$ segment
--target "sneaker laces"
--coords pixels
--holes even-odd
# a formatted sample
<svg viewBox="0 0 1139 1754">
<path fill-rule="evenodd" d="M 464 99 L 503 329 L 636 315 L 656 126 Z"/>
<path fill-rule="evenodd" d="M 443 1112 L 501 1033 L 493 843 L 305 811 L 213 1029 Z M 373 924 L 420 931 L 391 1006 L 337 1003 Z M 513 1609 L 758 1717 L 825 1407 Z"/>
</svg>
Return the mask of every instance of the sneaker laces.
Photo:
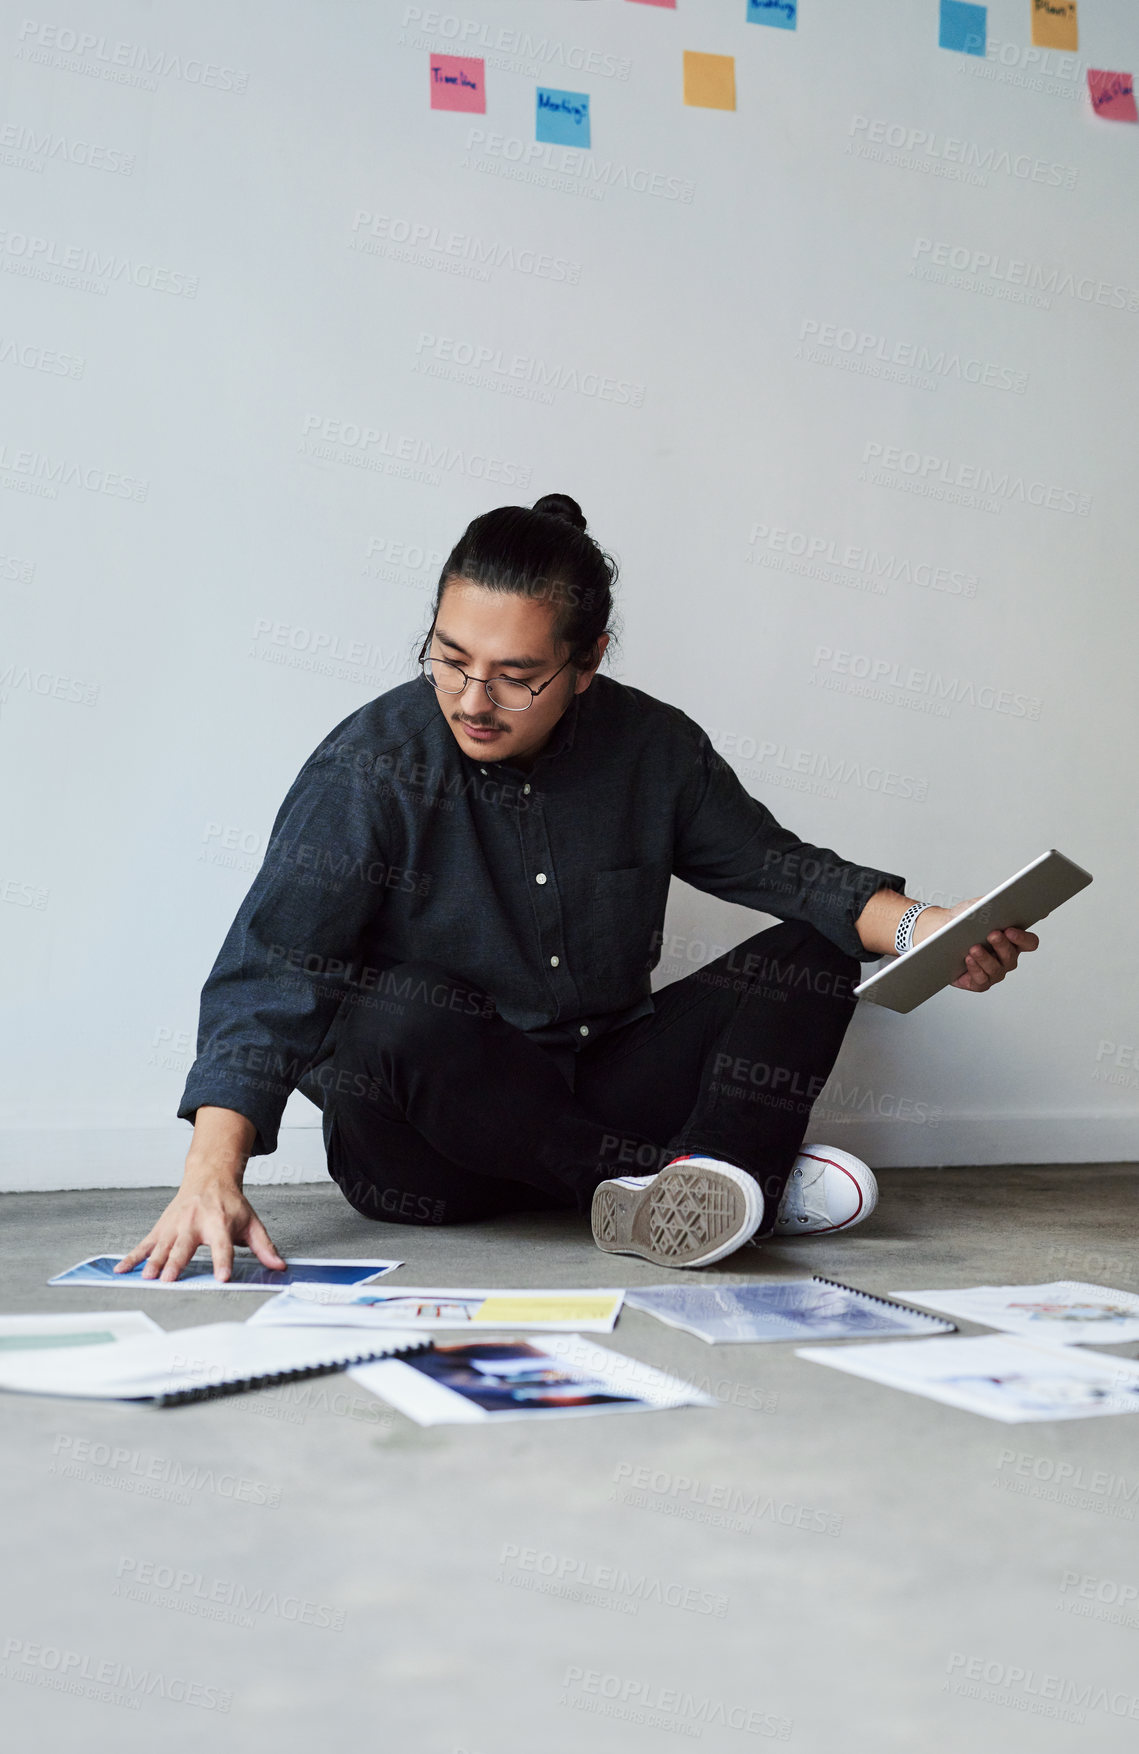
<svg viewBox="0 0 1139 1754">
<path fill-rule="evenodd" d="M 812 1163 L 808 1170 L 795 1168 L 789 1181 L 778 1214 L 780 1220 L 789 1219 L 796 1221 L 808 1219 L 830 1225 L 832 1221 L 825 1197 L 825 1184 L 827 1167 L 826 1163 Z"/>
</svg>

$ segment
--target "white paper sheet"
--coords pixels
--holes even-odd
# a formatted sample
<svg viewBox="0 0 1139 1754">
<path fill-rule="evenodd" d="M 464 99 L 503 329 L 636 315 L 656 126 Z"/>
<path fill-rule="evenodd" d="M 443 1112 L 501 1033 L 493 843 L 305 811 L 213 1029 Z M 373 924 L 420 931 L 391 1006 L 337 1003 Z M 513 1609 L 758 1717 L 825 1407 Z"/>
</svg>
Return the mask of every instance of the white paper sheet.
<svg viewBox="0 0 1139 1754">
<path fill-rule="evenodd" d="M 262 1305 L 249 1320 L 256 1325 L 329 1325 L 426 1330 L 457 1330 L 474 1326 L 490 1330 L 612 1332 L 625 1293 L 622 1289 L 592 1288 L 567 1290 L 412 1287 L 401 1285 L 347 1289 L 297 1286 Z"/>
<path fill-rule="evenodd" d="M 898 1292 L 892 1295 L 971 1321 L 1053 1345 L 1085 1343 L 1114 1344 L 1139 1339 L 1139 1294 L 1117 1290 L 1085 1282 L 1056 1281 L 1040 1284 L 1012 1286 L 990 1286 Z"/>
<path fill-rule="evenodd" d="M 97 1347 L 146 1334 L 161 1333 L 159 1326 L 144 1311 L 119 1311 L 6 1315 L 0 1316 L 0 1364 L 10 1356 L 75 1348 Z"/>
<path fill-rule="evenodd" d="M 1139 1411 L 1139 1361 L 1038 1343 L 1016 1335 L 1001 1334 L 964 1338 L 945 1338 L 797 1351 L 799 1357 L 1007 1423 L 1063 1420 Z"/>
<path fill-rule="evenodd" d="M 539 1346 L 521 1339 L 437 1343 L 411 1361 L 384 1361 L 355 1367 L 348 1373 L 354 1380 L 421 1425 L 558 1417 L 624 1410 L 644 1411 L 686 1405 L 715 1406 L 714 1398 L 669 1375 L 574 1335 L 545 1338 Z"/>
</svg>

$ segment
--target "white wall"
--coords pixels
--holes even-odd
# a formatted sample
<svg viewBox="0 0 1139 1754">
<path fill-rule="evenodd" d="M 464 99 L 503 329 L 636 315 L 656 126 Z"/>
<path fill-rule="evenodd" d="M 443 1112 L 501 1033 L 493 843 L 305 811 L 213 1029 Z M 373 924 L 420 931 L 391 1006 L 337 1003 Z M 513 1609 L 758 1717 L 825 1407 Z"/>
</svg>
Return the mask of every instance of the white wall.
<svg viewBox="0 0 1139 1754">
<path fill-rule="evenodd" d="M 946 992 L 909 1019 L 863 1007 L 812 1130 L 886 1164 L 1133 1159 L 1138 1131 L 1133 527 L 1139 315 L 1139 130 L 1091 116 L 1083 69 L 1139 63 L 1139 13 L 1131 0 L 1082 4 L 1080 61 L 1031 58 L 1026 0 L 992 0 L 988 62 L 938 49 L 936 0 L 802 0 L 795 33 L 744 23 L 745 0 L 681 0 L 677 10 L 619 0 L 455 0 L 425 33 L 401 0 L 260 0 L 186 7 L 108 2 L 39 15 L 5 4 L 0 29 L 3 134 L 0 758 L 3 765 L 3 1186 L 33 1187 L 174 1182 L 190 1131 L 173 1116 L 191 1058 L 200 986 L 259 861 L 276 808 L 300 763 L 335 721 L 407 675 L 440 557 L 480 510 L 570 491 L 623 565 L 620 676 L 680 704 L 711 730 L 754 792 L 803 836 L 905 872 L 913 893 L 945 901 L 977 893 L 1052 844 L 1089 866 L 1097 884 L 1043 927 L 1040 955 L 989 998 Z M 677 888 L 663 979 L 755 930 L 757 917 Z M 594 146 L 561 171 L 532 155 L 536 83 L 590 93 Z M 427 101 L 429 47 L 487 57 L 487 116 L 432 113 Z M 682 106 L 682 49 L 736 56 L 736 113 Z M 500 369 L 516 356 L 644 387 L 609 399 L 569 386 L 529 400 Z M 258 1172 L 281 1179 L 321 1173 L 316 1110 L 294 1096 L 280 1152 Z M 944 476 L 960 469 L 1009 479 L 989 510 L 945 498 Z M 1000 260 L 965 286 L 923 278 L 943 246 Z M 424 374 L 416 364 L 470 348 L 494 355 L 480 382 Z M 922 350 L 953 365 L 912 385 L 887 376 L 880 355 Z M 929 495 L 878 484 L 865 461 L 897 446 Z M 848 329 L 826 365 L 803 350 L 807 324 Z M 413 260 L 358 216 L 424 230 Z M 314 419 L 383 436 L 317 449 Z M 878 554 L 882 590 L 841 560 L 849 548 Z M 1037 280 L 1033 304 L 997 296 L 1020 276 Z M 892 694 L 855 694 L 851 677 L 870 670 Z M 876 143 L 915 135 L 907 161 Z M 316 648 L 345 661 L 306 669 Z M 50 151 L 27 162 L 28 132 Z"/>
</svg>

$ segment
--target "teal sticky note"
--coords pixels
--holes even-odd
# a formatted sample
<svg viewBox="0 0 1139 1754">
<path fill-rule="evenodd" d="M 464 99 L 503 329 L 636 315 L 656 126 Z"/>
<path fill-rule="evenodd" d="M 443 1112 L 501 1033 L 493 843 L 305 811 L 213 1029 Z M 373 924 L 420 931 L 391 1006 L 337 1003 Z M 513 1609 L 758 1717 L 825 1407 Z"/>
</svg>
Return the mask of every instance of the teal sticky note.
<svg viewBox="0 0 1139 1754">
<path fill-rule="evenodd" d="M 588 94 L 538 87 L 537 94 L 536 137 L 538 142 L 574 147 L 589 148 L 591 144 L 589 104 Z"/>
<path fill-rule="evenodd" d="M 775 27 L 786 30 L 795 30 L 797 23 L 797 0 L 747 0 L 746 21 Z"/>
<path fill-rule="evenodd" d="M 941 0 L 940 9 L 939 44 L 940 48 L 984 57 L 986 53 L 987 29 L 987 10 L 985 6 L 968 3 L 964 0 Z"/>
</svg>

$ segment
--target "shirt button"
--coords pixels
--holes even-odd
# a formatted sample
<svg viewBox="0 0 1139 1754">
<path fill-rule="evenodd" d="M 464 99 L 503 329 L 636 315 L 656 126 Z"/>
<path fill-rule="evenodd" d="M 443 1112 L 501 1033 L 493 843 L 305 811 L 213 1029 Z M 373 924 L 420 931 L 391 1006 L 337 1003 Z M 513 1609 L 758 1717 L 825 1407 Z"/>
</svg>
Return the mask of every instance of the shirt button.
<svg viewBox="0 0 1139 1754">
<path fill-rule="evenodd" d="M 487 771 L 485 766 L 480 766 L 480 772 L 486 775 Z"/>
<path fill-rule="evenodd" d="M 551 966 L 555 967 L 559 966 L 560 960 L 559 956 L 555 954 L 550 957 L 550 962 Z"/>
<path fill-rule="evenodd" d="M 539 872 L 536 876 L 535 880 L 537 884 L 544 885 L 548 879 L 544 872 Z"/>
<path fill-rule="evenodd" d="M 589 1033 L 589 1026 L 582 1024 L 584 1025 L 579 1026 L 579 1033 L 583 1036 L 587 1036 Z"/>
<path fill-rule="evenodd" d="M 529 794 L 531 790 L 531 785 L 528 783 L 523 786 L 522 790 L 524 794 Z"/>
</svg>

